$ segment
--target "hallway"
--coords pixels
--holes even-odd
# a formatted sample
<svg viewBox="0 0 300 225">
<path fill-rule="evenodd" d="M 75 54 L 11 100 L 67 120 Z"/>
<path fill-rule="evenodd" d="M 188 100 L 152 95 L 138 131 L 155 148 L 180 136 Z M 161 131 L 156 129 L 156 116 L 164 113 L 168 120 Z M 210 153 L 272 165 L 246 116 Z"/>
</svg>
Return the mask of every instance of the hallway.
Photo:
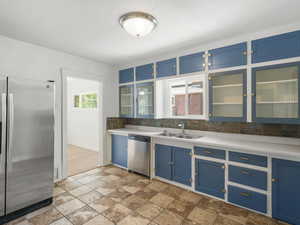
<svg viewBox="0 0 300 225">
<path fill-rule="evenodd" d="M 72 176 L 93 169 L 97 167 L 98 153 L 98 152 L 91 150 L 83 148 L 73 145 L 68 145 L 68 176 Z"/>
</svg>

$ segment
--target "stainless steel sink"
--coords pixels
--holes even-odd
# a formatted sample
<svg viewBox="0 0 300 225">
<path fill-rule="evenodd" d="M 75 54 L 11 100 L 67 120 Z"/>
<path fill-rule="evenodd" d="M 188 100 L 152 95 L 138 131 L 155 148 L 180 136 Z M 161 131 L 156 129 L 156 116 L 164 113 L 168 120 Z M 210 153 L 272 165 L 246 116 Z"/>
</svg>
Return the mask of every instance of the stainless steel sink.
<svg viewBox="0 0 300 225">
<path fill-rule="evenodd" d="M 201 136 L 193 135 L 178 133 L 161 133 L 160 136 L 171 137 L 177 138 L 188 139 L 197 139 L 203 137 Z"/>
</svg>

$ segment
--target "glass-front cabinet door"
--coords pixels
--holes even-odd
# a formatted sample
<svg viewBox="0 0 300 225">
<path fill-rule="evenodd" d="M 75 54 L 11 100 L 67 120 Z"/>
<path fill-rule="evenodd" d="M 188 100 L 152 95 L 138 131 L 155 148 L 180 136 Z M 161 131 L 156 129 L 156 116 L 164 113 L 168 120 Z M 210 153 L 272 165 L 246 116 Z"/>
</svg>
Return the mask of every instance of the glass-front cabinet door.
<svg viewBox="0 0 300 225">
<path fill-rule="evenodd" d="M 225 72 L 210 74 L 209 77 L 209 119 L 215 121 L 246 121 L 247 109 L 247 91 L 246 87 L 247 85 L 247 81 L 246 70 L 238 70 L 234 71 Z"/>
<path fill-rule="evenodd" d="M 253 90 L 252 98 L 253 104 L 253 120 L 257 122 L 284 123 L 299 123 L 299 86 L 300 62 L 296 63 L 293 63 L 262 67 L 253 68 L 252 74 Z"/>
<path fill-rule="evenodd" d="M 119 98 L 120 100 L 119 105 L 120 103 L 119 109 L 120 113 L 120 117 L 134 117 L 134 86 L 132 85 L 126 85 L 124 86 L 120 86 L 119 89 L 119 93 L 120 97 Z"/>
<path fill-rule="evenodd" d="M 140 83 L 136 84 L 136 109 L 137 117 L 140 118 L 153 118 L 154 116 L 154 83 L 152 82 L 149 82 L 145 83 Z"/>
</svg>

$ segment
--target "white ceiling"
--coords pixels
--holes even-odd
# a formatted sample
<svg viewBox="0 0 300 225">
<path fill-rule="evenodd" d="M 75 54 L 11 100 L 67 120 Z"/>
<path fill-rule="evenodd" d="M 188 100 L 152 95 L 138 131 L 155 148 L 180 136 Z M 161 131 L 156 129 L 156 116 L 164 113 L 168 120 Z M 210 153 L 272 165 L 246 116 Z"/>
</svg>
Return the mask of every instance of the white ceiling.
<svg viewBox="0 0 300 225">
<path fill-rule="evenodd" d="M 100 61 L 115 64 L 127 63 L 140 58 L 163 53 L 173 49 L 177 49 L 189 46 L 196 43 L 202 43 L 227 38 L 247 32 L 255 32 L 269 27 L 280 26 L 300 21 L 300 0 L 295 0 L 0 0 L 0 34 L 17 39 Z M 157 29 L 151 34 L 141 39 L 136 39 L 122 30 L 118 23 L 118 17 L 130 11 L 144 11 L 153 15 L 157 18 L 159 23 Z"/>
</svg>

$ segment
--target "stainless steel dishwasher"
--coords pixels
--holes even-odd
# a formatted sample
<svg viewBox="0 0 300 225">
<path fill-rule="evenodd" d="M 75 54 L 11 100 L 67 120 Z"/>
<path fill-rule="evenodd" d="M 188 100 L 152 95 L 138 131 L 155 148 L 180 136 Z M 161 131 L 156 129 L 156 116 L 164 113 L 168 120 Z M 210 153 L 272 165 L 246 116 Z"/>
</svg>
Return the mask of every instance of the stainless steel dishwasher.
<svg viewBox="0 0 300 225">
<path fill-rule="evenodd" d="M 136 172 L 138 173 L 149 177 L 150 175 L 150 137 L 137 135 L 128 135 L 128 170 L 131 171 Z"/>
</svg>

